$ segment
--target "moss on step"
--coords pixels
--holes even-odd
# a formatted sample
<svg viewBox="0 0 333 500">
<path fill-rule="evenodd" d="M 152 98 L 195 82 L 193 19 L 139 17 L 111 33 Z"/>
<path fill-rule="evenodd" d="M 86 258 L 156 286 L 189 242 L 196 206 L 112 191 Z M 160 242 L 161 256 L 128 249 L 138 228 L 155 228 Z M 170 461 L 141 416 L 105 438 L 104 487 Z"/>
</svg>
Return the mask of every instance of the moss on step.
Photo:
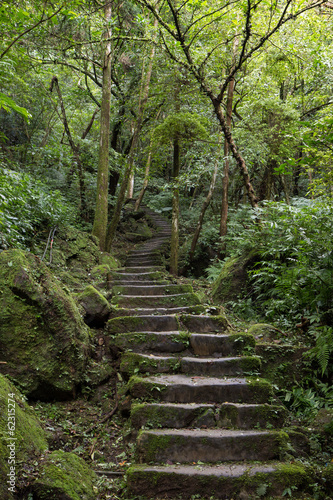
<svg viewBox="0 0 333 500">
<path fill-rule="evenodd" d="M 84 460 L 73 453 L 67 453 L 61 450 L 57 450 L 48 455 L 41 465 L 38 478 L 33 485 L 33 489 L 37 494 L 39 500 L 59 500 L 60 498 L 66 500 L 93 500 L 97 497 L 94 488 L 94 482 L 97 477 L 84 461 Z"/>
<path fill-rule="evenodd" d="M 146 356 L 144 357 L 139 354 L 135 353 L 125 353 L 122 357 L 120 367 L 120 371 L 127 374 L 128 377 L 140 372 L 143 373 L 147 372 L 150 373 L 160 373 L 177 372 L 180 366 L 180 361 L 176 358 L 159 358 Z"/>
<path fill-rule="evenodd" d="M 144 325 L 144 321 L 141 317 L 133 316 L 125 316 L 113 318 L 108 321 L 106 325 L 106 329 L 107 333 L 115 335 L 119 333 L 131 332 L 132 331 L 141 330 L 137 327 Z"/>
<path fill-rule="evenodd" d="M 251 373 L 255 372 L 259 372 L 261 367 L 261 359 L 257 356 L 245 356 L 241 358 L 240 359 L 240 366 L 243 372 L 251 374 Z"/>
<path fill-rule="evenodd" d="M 111 303 L 114 304 L 118 304 L 119 306 L 134 307 L 170 307 L 193 306 L 200 304 L 200 300 L 198 296 L 194 293 L 184 293 L 182 294 L 176 295 L 138 296 L 128 296 L 116 295 L 112 298 Z"/>
<path fill-rule="evenodd" d="M 261 403 L 265 398 L 267 401 L 272 397 L 274 393 L 272 385 L 269 381 L 261 378 L 253 377 L 249 377 L 251 378 L 247 378 L 247 382 L 252 389 L 253 398 L 253 402 Z"/>
<path fill-rule="evenodd" d="M 261 471 L 261 467 L 257 464 L 249 465 L 246 472 L 238 476 L 227 474 L 218 476 L 213 473 L 209 475 L 209 468 L 205 474 L 201 474 L 202 466 L 196 466 L 196 473 L 186 474 L 186 471 L 178 471 L 172 467 L 162 470 L 157 467 L 150 467 L 148 471 L 144 465 L 131 466 L 127 472 L 128 483 L 131 493 L 145 495 L 145 498 L 151 498 L 155 499 L 157 495 L 163 497 L 163 492 L 172 490 L 172 498 L 190 499 L 192 495 L 207 499 L 212 498 L 259 498 L 258 491 L 261 491 L 260 497 L 269 498 L 281 498 L 288 488 L 291 489 L 293 498 L 304 498 L 301 492 L 311 492 L 311 486 L 315 481 L 315 476 L 313 470 L 300 464 L 279 463 L 281 464 L 262 464 L 268 471 Z M 302 496 L 297 496 L 298 490 Z"/>
</svg>

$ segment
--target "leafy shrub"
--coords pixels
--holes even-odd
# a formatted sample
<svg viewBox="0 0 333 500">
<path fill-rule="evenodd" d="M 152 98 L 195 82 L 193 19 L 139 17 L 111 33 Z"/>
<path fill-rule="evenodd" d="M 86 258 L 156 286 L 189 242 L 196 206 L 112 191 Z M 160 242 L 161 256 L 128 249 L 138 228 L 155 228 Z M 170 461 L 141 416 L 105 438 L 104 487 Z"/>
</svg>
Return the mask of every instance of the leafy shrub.
<svg viewBox="0 0 333 500">
<path fill-rule="evenodd" d="M 74 210 L 64 203 L 62 196 L 59 191 L 49 191 L 45 185 L 39 181 L 35 181 L 30 175 L 14 171 L 0 166 L 0 248 L 5 249 L 10 247 L 29 248 L 33 237 L 35 236 L 39 228 L 46 225 L 53 226 L 60 223 L 73 222 Z"/>
</svg>

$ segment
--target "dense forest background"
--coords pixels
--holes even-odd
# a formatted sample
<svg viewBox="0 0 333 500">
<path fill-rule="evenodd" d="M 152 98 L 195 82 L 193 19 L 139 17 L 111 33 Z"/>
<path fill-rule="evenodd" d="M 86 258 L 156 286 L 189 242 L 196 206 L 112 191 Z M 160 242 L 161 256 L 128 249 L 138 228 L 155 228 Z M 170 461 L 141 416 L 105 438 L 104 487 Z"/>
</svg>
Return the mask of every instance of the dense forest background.
<svg viewBox="0 0 333 500">
<path fill-rule="evenodd" d="M 231 262 L 246 261 L 247 283 L 242 293 L 224 300 L 229 311 L 245 319 L 261 318 L 294 335 L 296 340 L 310 346 L 311 380 L 287 398 L 304 412 L 329 405 L 332 399 L 333 303 L 332 201 L 333 197 L 333 57 L 333 6 L 328 2 L 245 0 L 126 1 L 76 0 L 58 1 L 2 1 L 0 7 L 0 249 L 17 248 L 30 249 L 43 230 L 69 224 L 98 236 L 102 250 L 112 251 L 115 232 L 125 201 L 132 199 L 144 204 L 172 219 L 170 272 L 215 282 Z"/>
</svg>

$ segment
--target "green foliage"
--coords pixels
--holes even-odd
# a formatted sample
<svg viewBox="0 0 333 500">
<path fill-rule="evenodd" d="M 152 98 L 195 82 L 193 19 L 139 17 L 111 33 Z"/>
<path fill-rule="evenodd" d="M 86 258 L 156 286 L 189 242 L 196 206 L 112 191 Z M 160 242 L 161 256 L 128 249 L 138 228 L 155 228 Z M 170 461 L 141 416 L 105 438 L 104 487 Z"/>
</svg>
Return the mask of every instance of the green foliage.
<svg viewBox="0 0 333 500">
<path fill-rule="evenodd" d="M 30 175 L 13 171 L 0 166 L 0 227 L 1 231 L 0 248 L 6 249 L 12 247 L 25 248 L 29 248 L 33 237 L 42 226 L 53 226 L 60 223 L 69 223 L 72 219 L 74 210 L 64 203 L 62 196 L 59 191 L 49 191 L 46 185 L 39 181 L 34 181 Z"/>
<path fill-rule="evenodd" d="M 18 105 L 11 99 L 7 96 L 0 92 L 0 109 L 2 108 L 7 112 L 9 112 L 14 111 L 18 113 L 28 122 L 31 117 L 31 114 L 24 108 Z"/>
<path fill-rule="evenodd" d="M 155 145 L 168 143 L 177 137 L 183 140 L 188 140 L 207 138 L 207 133 L 205 127 L 202 125 L 200 117 L 194 113 L 184 112 L 180 113 L 176 113 L 168 116 L 163 123 L 157 126 L 154 131 L 154 141 Z"/>
<path fill-rule="evenodd" d="M 248 219 L 242 237 L 257 250 L 260 256 L 260 263 L 250 272 L 253 292 L 258 309 L 270 320 L 278 320 L 282 323 L 290 326 L 295 324 L 295 320 L 305 316 L 313 323 L 323 321 L 329 324 L 332 322 L 333 304 L 333 282 L 332 278 L 333 250 L 332 235 L 333 231 L 332 214 L 332 206 L 319 200 L 311 202 L 306 200 L 298 200 L 291 206 L 281 203 L 268 203 L 261 211 L 261 223 L 255 230 Z"/>
</svg>

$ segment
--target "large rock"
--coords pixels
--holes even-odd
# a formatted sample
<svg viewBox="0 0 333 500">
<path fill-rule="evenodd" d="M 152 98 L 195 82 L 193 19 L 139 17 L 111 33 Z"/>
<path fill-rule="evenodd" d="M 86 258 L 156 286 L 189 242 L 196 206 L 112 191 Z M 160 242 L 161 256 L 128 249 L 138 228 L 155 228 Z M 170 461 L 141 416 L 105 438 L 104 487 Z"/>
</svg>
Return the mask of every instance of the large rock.
<svg viewBox="0 0 333 500">
<path fill-rule="evenodd" d="M 28 462 L 36 460 L 47 448 L 46 436 L 32 409 L 28 405 L 19 390 L 4 376 L 0 374 L 0 406 L 1 410 L 0 415 L 0 499 L 7 500 L 14 498 L 13 492 L 17 484 L 17 477 L 21 464 L 28 464 Z"/>
<path fill-rule="evenodd" d="M 63 399 L 71 397 L 83 379 L 90 350 L 90 331 L 81 318 L 77 305 L 67 288 L 51 274 L 46 265 L 36 256 L 21 250 L 9 250 L 0 253 L 0 360 L 7 364 L 0 364 L 1 372 L 10 375 L 25 394 L 32 398 L 44 400 Z"/>
<path fill-rule="evenodd" d="M 85 315 L 84 320 L 88 326 L 100 328 L 106 323 L 111 311 L 111 307 L 105 297 L 92 286 L 92 285 L 88 285 L 77 297 L 79 302 L 83 307 L 85 311 Z"/>
<path fill-rule="evenodd" d="M 96 493 L 94 490 L 95 473 L 90 469 L 83 459 L 73 453 L 68 453 L 58 450 L 48 455 L 44 461 L 40 465 L 39 476 L 33 485 L 33 489 L 39 500 L 92 500 L 96 499 Z"/>
</svg>

